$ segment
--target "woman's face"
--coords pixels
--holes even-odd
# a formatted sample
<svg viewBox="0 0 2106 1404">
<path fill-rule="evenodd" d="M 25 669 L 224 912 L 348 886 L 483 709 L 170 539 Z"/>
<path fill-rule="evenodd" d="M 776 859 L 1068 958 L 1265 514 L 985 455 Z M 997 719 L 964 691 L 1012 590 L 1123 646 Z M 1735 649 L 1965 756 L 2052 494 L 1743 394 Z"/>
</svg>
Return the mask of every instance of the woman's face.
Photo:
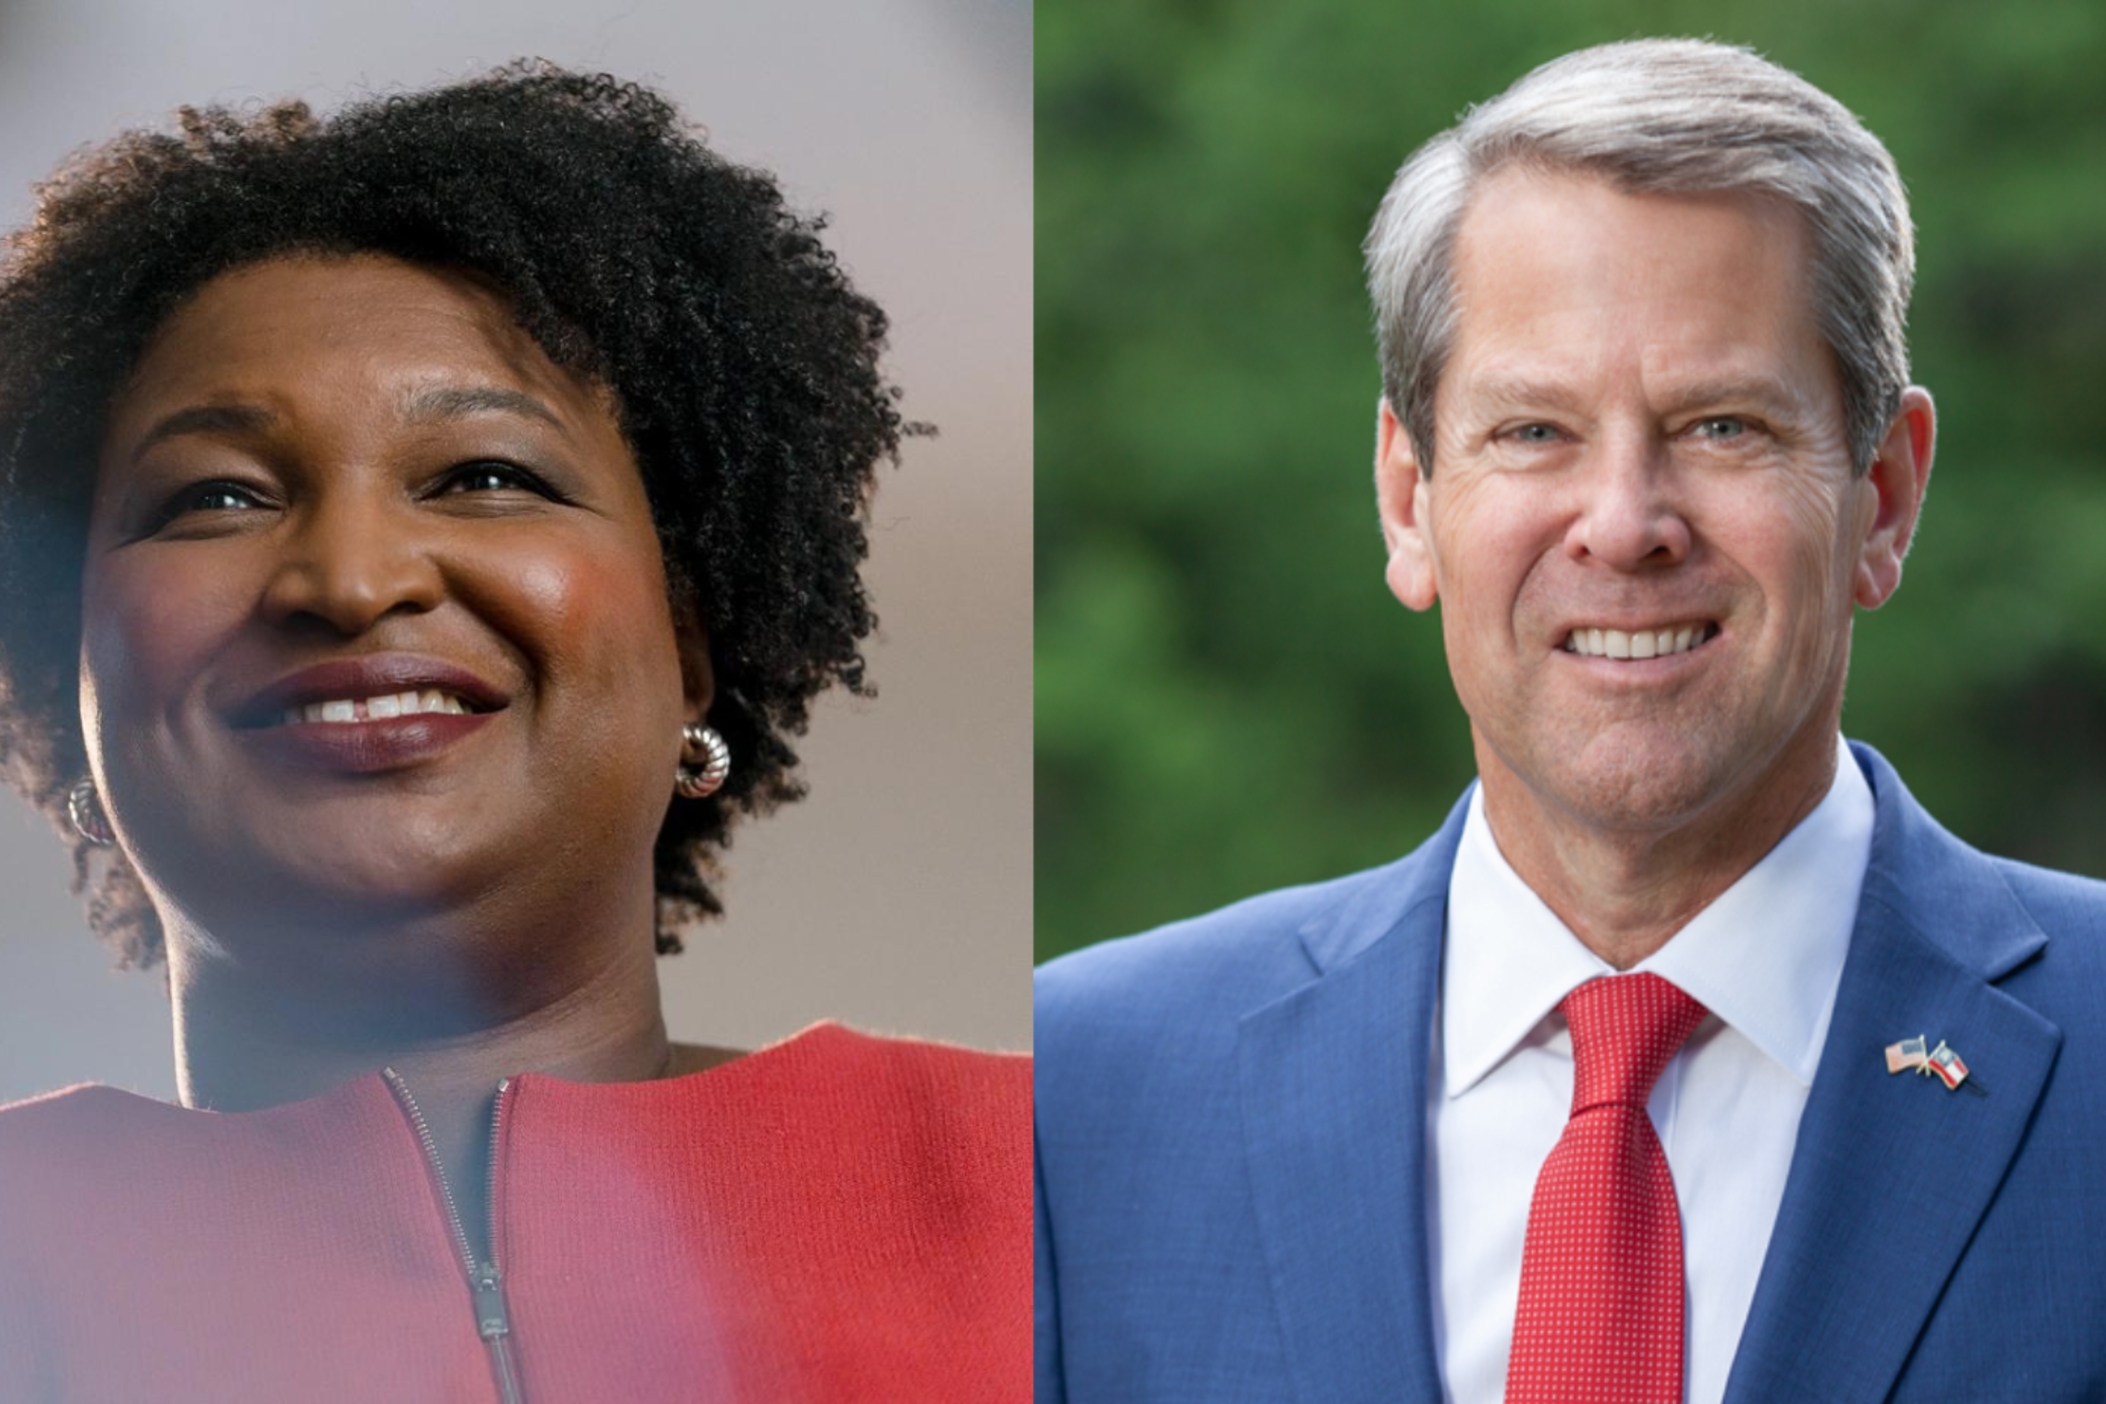
<svg viewBox="0 0 2106 1404">
<path fill-rule="evenodd" d="M 649 927 L 651 846 L 669 798 L 681 723 L 705 708 L 709 681 L 698 635 L 677 633 L 645 491 L 604 392 L 557 367 L 512 320 L 503 299 L 464 277 L 379 256 L 283 258 L 214 279 L 160 328 L 112 410 L 99 467 L 85 572 L 81 681 L 88 749 L 116 828 L 160 905 L 221 940 L 278 942 L 314 930 L 372 931 L 437 922 L 479 929 L 546 919 L 608 892 Z"/>
</svg>

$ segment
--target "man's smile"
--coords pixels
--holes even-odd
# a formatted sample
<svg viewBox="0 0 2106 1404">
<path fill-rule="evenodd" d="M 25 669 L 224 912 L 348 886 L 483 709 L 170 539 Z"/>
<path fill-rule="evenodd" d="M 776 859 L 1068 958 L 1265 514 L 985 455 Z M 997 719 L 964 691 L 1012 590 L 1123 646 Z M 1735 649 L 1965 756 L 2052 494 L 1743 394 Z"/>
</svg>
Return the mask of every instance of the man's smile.
<svg viewBox="0 0 2106 1404">
<path fill-rule="evenodd" d="M 1561 645 L 1563 651 L 1583 656 L 1623 660 L 1640 660 L 1686 653 L 1716 637 L 1720 631 L 1717 623 L 1707 620 L 1686 620 L 1630 629 L 1596 626 L 1574 627 Z"/>
</svg>

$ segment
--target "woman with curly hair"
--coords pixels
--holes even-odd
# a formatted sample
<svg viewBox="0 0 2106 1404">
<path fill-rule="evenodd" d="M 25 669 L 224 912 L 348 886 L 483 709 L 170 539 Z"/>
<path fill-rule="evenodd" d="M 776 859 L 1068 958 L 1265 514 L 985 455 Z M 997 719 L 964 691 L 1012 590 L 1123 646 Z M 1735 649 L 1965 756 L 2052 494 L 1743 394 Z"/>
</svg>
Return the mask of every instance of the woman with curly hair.
<svg viewBox="0 0 2106 1404">
<path fill-rule="evenodd" d="M 871 613 L 859 576 L 872 474 L 910 431 L 877 364 L 887 325 L 766 176 L 718 158 L 649 89 L 523 64 L 463 85 L 360 104 L 324 121 L 299 105 L 183 113 L 178 134 L 130 133 L 62 169 L 0 261 L 0 767 L 70 838 L 95 925 L 132 965 L 164 965 L 175 1014 L 180 1107 L 90 1086 L 0 1110 L 0 1398 L 40 1400 L 1005 1399 L 1029 1388 L 1029 1062 L 822 1025 L 752 1054 L 668 1041 L 654 967 L 685 921 L 717 910 L 710 864 L 735 818 L 796 797 L 794 738 L 823 688 L 859 689 Z"/>
</svg>

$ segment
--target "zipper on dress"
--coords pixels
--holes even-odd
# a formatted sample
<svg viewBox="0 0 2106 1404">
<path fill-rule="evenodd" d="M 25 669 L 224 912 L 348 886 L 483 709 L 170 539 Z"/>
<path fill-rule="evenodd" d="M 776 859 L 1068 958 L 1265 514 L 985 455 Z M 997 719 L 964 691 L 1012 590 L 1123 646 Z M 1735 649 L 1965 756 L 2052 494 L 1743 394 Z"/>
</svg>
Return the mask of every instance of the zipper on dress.
<svg viewBox="0 0 2106 1404">
<path fill-rule="evenodd" d="M 478 1333 L 485 1344 L 502 1404 L 524 1404 L 523 1388 L 511 1345 L 512 1328 L 497 1255 L 497 1215 L 496 1186 L 499 1140 L 511 1079 L 500 1080 L 493 1106 L 490 1133 L 489 1181 L 486 1190 L 490 1214 L 489 1231 L 490 1258 L 486 1261 L 477 1259 L 427 1121 L 403 1078 L 390 1067 L 381 1071 L 411 1122 L 440 1193 L 473 1296 Z"/>
</svg>

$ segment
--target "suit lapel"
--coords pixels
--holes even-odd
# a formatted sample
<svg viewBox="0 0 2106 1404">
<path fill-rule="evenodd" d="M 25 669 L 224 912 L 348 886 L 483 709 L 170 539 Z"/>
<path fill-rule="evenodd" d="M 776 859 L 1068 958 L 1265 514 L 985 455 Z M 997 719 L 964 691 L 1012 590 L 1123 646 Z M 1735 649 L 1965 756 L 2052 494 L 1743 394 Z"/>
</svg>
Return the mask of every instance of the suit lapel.
<svg viewBox="0 0 2106 1404">
<path fill-rule="evenodd" d="M 1988 861 L 1940 829 L 1913 801 L 1883 759 L 1859 749 L 1879 803 L 1871 863 L 1822 1058 L 1799 1130 L 1790 1174 L 1726 1394 L 1729 1404 L 1779 1400 L 1884 1400 L 2016 1152 L 2060 1048 L 2060 1030 L 1996 989 L 1993 982 L 2039 952 L 2046 940 Z M 1884 1046 L 1920 1034 L 1952 1044 L 1987 1095 L 1947 1090 L 1937 1079 L 1885 1071 Z"/>
<path fill-rule="evenodd" d="M 1359 1400 L 1439 1400 L 1441 1393 L 1432 1335 L 1423 1195 L 1430 1040 L 1449 877 L 1465 810 L 1460 804 L 1437 835 L 1332 919 L 1303 931 L 1304 944 L 1321 975 L 1313 984 L 1244 1018 L 1239 1029 L 1238 1056 L 1243 1136 L 1252 1197 L 1297 1396 L 1305 1404 L 1347 1404 Z"/>
</svg>

